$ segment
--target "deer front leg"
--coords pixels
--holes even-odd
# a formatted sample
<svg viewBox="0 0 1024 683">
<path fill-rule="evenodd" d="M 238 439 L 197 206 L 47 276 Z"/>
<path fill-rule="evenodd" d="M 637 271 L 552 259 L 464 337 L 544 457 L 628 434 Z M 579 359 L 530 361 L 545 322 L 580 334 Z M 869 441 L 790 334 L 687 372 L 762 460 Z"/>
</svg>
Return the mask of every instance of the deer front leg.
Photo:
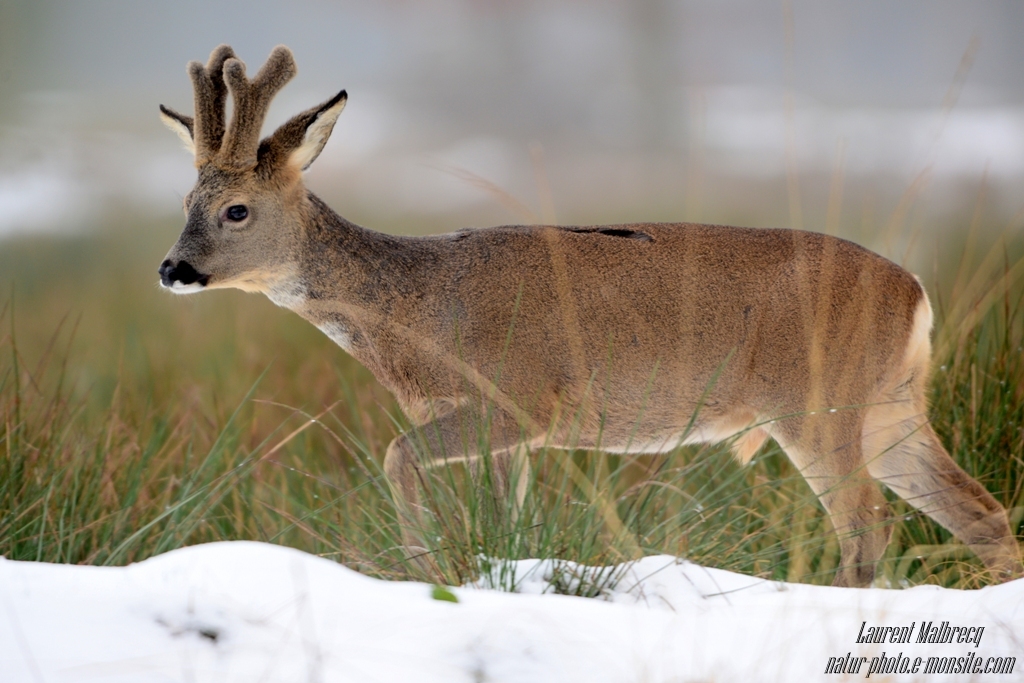
<svg viewBox="0 0 1024 683">
<path fill-rule="evenodd" d="M 384 471 L 392 490 L 402 526 L 402 536 L 409 557 L 426 556 L 428 546 L 423 539 L 423 506 L 420 501 L 420 486 L 426 487 L 425 470 L 452 463 L 467 461 L 472 465 L 482 457 L 494 457 L 496 495 L 504 496 L 509 485 L 508 463 L 521 464 L 525 459 L 525 446 L 519 447 L 522 440 L 521 432 L 515 422 L 502 413 L 496 413 L 487 417 L 462 409 L 415 427 L 394 439 L 388 447 L 384 462 Z M 517 496 L 525 492 L 525 477 L 521 473 L 516 485 Z M 522 462 L 513 454 L 523 451 Z"/>
<path fill-rule="evenodd" d="M 468 463 L 471 476 L 475 486 L 481 494 L 492 496 L 500 513 L 508 512 L 510 521 L 516 522 L 523 507 L 530 478 L 530 466 L 527 447 L 521 444 L 505 451 L 495 452 L 472 459 Z M 509 498 L 513 498 L 511 508 L 507 507 Z"/>
<path fill-rule="evenodd" d="M 420 458 L 407 434 L 402 434 L 389 444 L 384 461 L 384 471 L 393 495 L 401 526 L 401 531 L 407 557 L 415 557 L 428 552 L 421 538 L 422 518 L 418 492 L 418 482 L 422 481 L 424 469 Z"/>
</svg>

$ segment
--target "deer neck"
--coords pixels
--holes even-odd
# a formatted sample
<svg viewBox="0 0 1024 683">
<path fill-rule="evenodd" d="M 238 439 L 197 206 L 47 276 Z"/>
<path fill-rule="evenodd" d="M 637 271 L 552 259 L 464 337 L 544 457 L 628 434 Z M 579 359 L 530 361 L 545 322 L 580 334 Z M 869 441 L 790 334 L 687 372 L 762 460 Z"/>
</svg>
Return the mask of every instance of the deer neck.
<svg viewBox="0 0 1024 683">
<path fill-rule="evenodd" d="M 323 331 L 340 346 L 359 359 L 368 353 L 373 353 L 371 331 L 392 316 L 393 303 L 399 291 L 399 283 L 394 281 L 403 269 L 394 267 L 400 261 L 407 246 L 402 238 L 372 231 L 345 220 L 310 192 L 308 198 L 309 215 L 305 223 L 296 271 L 287 283 L 268 294 L 274 302 L 294 311 Z"/>
</svg>

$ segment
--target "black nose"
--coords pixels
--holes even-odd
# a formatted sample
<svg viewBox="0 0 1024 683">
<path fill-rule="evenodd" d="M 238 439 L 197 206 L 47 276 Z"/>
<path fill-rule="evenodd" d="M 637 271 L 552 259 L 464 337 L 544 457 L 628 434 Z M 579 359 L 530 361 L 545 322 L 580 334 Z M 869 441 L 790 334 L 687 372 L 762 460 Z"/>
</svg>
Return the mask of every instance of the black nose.
<svg viewBox="0 0 1024 683">
<path fill-rule="evenodd" d="M 184 285 L 192 284 L 197 282 L 204 286 L 208 280 L 208 276 L 202 275 L 196 271 L 192 265 L 185 261 L 180 261 L 177 265 L 173 265 L 170 260 L 165 260 L 161 265 L 158 270 L 163 286 L 170 287 L 176 281 Z"/>
</svg>

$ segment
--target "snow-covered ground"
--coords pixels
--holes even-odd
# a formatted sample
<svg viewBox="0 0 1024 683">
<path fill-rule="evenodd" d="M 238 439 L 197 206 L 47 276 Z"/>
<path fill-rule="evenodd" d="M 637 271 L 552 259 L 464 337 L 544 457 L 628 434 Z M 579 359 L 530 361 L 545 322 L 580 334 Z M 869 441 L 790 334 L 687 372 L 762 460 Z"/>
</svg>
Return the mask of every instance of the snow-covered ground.
<svg viewBox="0 0 1024 683">
<path fill-rule="evenodd" d="M 614 682 L 707 681 L 721 682 L 847 680 L 866 678 L 871 667 L 912 667 L 920 656 L 918 674 L 870 673 L 870 680 L 1024 680 L 1024 579 L 974 592 L 920 587 L 905 590 L 843 589 L 769 582 L 661 556 L 647 558 L 622 571 L 617 585 L 600 600 L 544 593 L 562 564 L 527 560 L 505 566 L 515 574 L 518 595 L 470 586 L 441 592 L 426 584 L 389 582 L 368 578 L 330 561 L 284 547 L 248 542 L 224 542 L 182 549 L 121 569 L 0 561 L 0 680 L 4 683 L 86 681 L 305 681 L 559 681 Z M 1017 658 L 1011 674 L 927 675 L 928 657 L 957 658 L 969 668 L 991 666 L 995 658 Z M 832 657 L 861 663 L 858 673 L 825 674 Z M 929 622 L 945 643 L 917 643 L 923 623 Z M 885 631 L 887 643 L 858 643 L 887 625 L 904 631 Z"/>
</svg>

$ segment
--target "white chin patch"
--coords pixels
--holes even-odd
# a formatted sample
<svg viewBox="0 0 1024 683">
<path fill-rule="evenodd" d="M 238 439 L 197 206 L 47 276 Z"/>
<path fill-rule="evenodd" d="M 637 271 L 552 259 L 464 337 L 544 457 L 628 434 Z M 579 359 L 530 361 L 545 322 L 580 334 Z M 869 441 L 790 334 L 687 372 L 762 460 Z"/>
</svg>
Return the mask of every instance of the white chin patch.
<svg viewBox="0 0 1024 683">
<path fill-rule="evenodd" d="M 182 295 L 194 293 L 202 291 L 205 286 L 198 283 L 183 284 L 179 281 L 174 281 L 170 287 L 161 284 L 161 286 L 176 294 Z"/>
</svg>

